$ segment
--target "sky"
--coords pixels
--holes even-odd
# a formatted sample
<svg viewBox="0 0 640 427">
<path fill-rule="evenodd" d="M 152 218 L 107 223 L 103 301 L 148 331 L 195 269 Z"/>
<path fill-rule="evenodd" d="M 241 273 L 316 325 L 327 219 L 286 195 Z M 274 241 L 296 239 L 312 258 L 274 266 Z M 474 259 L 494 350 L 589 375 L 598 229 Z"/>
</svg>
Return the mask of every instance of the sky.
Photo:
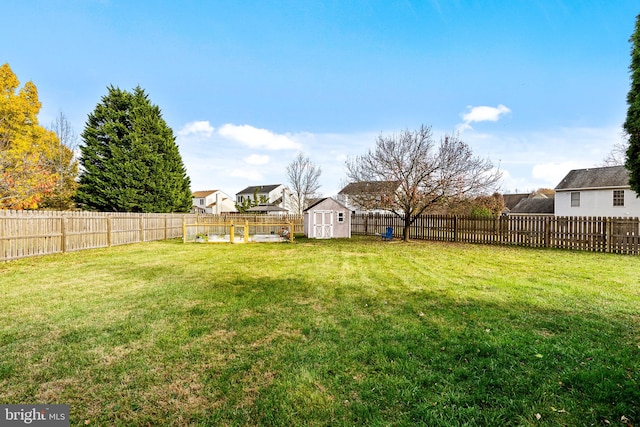
<svg viewBox="0 0 640 427">
<path fill-rule="evenodd" d="M 335 196 L 346 182 L 345 161 L 366 153 L 379 137 L 430 125 L 436 141 L 456 131 L 477 156 L 491 160 L 503 173 L 499 190 L 508 193 L 555 187 L 570 170 L 600 166 L 615 144 L 623 142 L 622 126 L 626 113 L 626 96 L 630 86 L 630 39 L 640 7 L 638 0 L 181 0 L 3 0 L 0 30 L 0 64 L 8 63 L 22 84 L 30 80 L 37 86 L 42 107 L 38 121 L 48 128 L 58 114 L 63 113 L 78 136 L 110 85 L 128 91 L 140 85 L 173 131 L 194 191 L 219 189 L 232 196 L 248 186 L 287 184 L 286 168 L 301 151 L 322 169 L 320 193 Z"/>
</svg>

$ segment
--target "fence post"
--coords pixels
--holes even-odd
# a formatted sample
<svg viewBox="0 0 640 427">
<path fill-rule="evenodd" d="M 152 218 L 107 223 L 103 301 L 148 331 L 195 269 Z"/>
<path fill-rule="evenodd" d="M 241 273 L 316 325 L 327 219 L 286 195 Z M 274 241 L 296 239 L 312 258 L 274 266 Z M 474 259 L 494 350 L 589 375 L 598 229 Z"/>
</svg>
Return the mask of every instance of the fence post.
<svg viewBox="0 0 640 427">
<path fill-rule="evenodd" d="M 454 215 L 453 220 L 453 241 L 456 242 L 458 241 L 458 232 L 457 221 L 458 217 Z"/>
<path fill-rule="evenodd" d="M 612 218 L 608 217 L 605 220 L 605 238 L 606 246 L 605 251 L 608 252 L 612 252 L 612 228 L 611 219 Z"/>
<path fill-rule="evenodd" d="M 230 222 L 230 243 L 234 243 L 234 232 L 235 234 L 234 226 L 233 222 Z"/>
<path fill-rule="evenodd" d="M 112 220 L 111 216 L 107 214 L 106 218 L 107 224 L 107 247 L 111 247 L 112 245 Z"/>
<path fill-rule="evenodd" d="M 247 243 L 249 242 L 249 225 L 248 220 L 245 220 L 244 233 L 243 232 L 244 238 L 244 242 Z"/>
<path fill-rule="evenodd" d="M 165 214 L 164 217 L 164 231 L 163 240 L 167 240 L 168 232 L 167 228 L 168 226 L 168 215 L 170 214 Z"/>
<path fill-rule="evenodd" d="M 544 247 L 547 248 L 550 246 L 550 217 L 546 216 L 548 217 L 545 217 L 544 228 L 545 226 L 544 235 Z"/>
<path fill-rule="evenodd" d="M 183 215 L 182 220 L 182 231 L 183 243 L 186 243 L 187 236 L 186 229 L 186 215 Z"/>
<path fill-rule="evenodd" d="M 144 214 L 140 214 L 139 220 L 139 224 L 140 236 L 139 238 L 140 242 L 144 242 Z"/>
<path fill-rule="evenodd" d="M 62 216 L 61 219 L 61 248 L 63 254 L 67 251 L 67 220 L 66 216 Z"/>
</svg>

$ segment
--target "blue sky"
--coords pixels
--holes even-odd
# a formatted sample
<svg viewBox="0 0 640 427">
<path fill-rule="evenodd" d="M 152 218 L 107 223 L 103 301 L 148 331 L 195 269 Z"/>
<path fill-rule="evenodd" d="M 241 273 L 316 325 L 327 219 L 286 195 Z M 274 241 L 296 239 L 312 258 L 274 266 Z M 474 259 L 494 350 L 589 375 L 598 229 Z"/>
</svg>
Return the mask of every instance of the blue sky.
<svg viewBox="0 0 640 427">
<path fill-rule="evenodd" d="M 232 195 L 249 185 L 286 183 L 285 169 L 300 149 L 322 168 L 321 190 L 326 196 L 336 194 L 345 180 L 345 159 L 365 153 L 379 135 L 430 125 L 437 139 L 457 130 L 477 155 L 490 159 L 503 171 L 502 192 L 515 192 L 555 186 L 570 169 L 597 166 L 622 138 L 621 128 L 626 112 L 626 95 L 629 88 L 629 40 L 640 5 L 637 0 L 355 0 L 157 1 L 125 0 L 4 0 L 0 30 L 0 63 L 8 63 L 22 83 L 30 80 L 36 84 L 43 105 L 39 121 L 47 127 L 58 113 L 63 111 L 78 135 L 110 84 L 128 90 L 141 85 L 173 129 L 194 190 L 220 189 Z"/>
</svg>

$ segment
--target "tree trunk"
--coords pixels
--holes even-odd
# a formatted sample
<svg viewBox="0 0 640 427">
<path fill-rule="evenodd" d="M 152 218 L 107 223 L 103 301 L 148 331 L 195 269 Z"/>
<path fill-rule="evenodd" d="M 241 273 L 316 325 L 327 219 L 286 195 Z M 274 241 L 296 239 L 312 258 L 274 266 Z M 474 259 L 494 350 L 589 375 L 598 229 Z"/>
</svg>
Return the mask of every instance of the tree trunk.
<svg viewBox="0 0 640 427">
<path fill-rule="evenodd" d="M 404 219 L 403 237 L 403 241 L 407 242 L 408 240 L 409 242 L 409 231 L 411 223 L 411 219 L 410 215 L 405 214 Z"/>
</svg>

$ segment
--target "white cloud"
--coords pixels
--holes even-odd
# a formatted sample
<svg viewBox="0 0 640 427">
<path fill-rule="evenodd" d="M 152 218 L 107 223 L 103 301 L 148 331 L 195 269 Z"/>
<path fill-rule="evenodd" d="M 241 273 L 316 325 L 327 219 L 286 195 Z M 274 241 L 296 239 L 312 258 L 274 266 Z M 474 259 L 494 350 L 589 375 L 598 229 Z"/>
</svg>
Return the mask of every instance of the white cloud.
<svg viewBox="0 0 640 427">
<path fill-rule="evenodd" d="M 565 177 L 570 170 L 583 168 L 585 166 L 578 162 L 570 160 L 569 161 L 544 163 L 540 164 L 536 164 L 532 167 L 531 174 L 532 178 L 535 180 L 548 183 L 548 187 L 553 188 Z"/>
<path fill-rule="evenodd" d="M 214 132 L 214 128 L 211 126 L 209 121 L 195 121 L 186 124 L 182 129 L 177 132 L 178 135 L 183 136 L 192 136 L 208 138 L 212 136 Z"/>
<path fill-rule="evenodd" d="M 233 169 L 229 174 L 231 177 L 242 178 L 248 181 L 257 182 L 259 185 L 263 181 L 264 177 L 261 173 L 255 170 L 249 169 Z"/>
<path fill-rule="evenodd" d="M 621 141 L 620 126 L 598 128 L 573 127 L 545 129 L 512 133 L 497 132 L 492 134 L 470 131 L 465 134 L 464 140 L 472 146 L 475 154 L 491 159 L 503 171 L 502 190 L 506 192 L 521 192 L 532 191 L 541 187 L 554 188 L 570 170 L 593 167 L 602 162 L 614 144 Z"/>
<path fill-rule="evenodd" d="M 458 125 L 458 130 L 461 131 L 467 129 L 471 129 L 471 123 L 488 121 L 495 122 L 499 120 L 502 115 L 510 113 L 510 109 L 502 104 L 500 104 L 496 107 L 484 106 L 467 106 L 467 113 L 463 114 L 462 116 L 464 123 Z"/>
<path fill-rule="evenodd" d="M 270 158 L 268 155 L 264 155 L 252 154 L 249 156 L 244 158 L 244 160 L 247 164 L 254 165 L 264 165 L 270 162 Z"/>
<path fill-rule="evenodd" d="M 277 134 L 265 129 L 256 128 L 249 125 L 242 125 L 224 124 L 217 132 L 225 138 L 237 141 L 253 149 L 280 150 L 298 150 L 302 149 L 301 144 L 293 140 L 290 136 L 286 135 Z"/>
</svg>

